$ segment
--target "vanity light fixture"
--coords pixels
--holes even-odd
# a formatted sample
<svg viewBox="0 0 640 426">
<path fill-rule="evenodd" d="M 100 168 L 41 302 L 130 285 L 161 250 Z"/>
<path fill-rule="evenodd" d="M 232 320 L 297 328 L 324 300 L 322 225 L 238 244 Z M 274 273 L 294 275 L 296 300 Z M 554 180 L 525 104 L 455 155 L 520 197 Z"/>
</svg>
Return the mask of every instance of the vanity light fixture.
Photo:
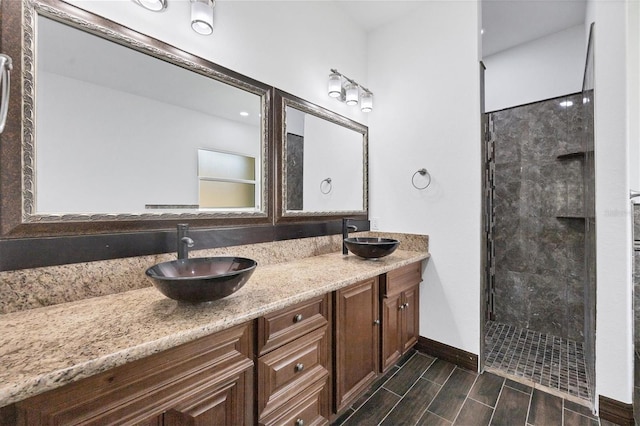
<svg viewBox="0 0 640 426">
<path fill-rule="evenodd" d="M 202 35 L 210 35 L 213 31 L 213 11 L 215 4 L 215 0 L 190 0 L 191 4 L 191 26 L 194 31 Z"/>
<path fill-rule="evenodd" d="M 340 73 L 335 69 L 330 69 L 331 72 L 329 76 L 328 85 L 328 95 L 341 101 L 351 106 L 360 104 L 362 112 L 371 112 L 373 109 L 373 94 L 370 90 L 344 75 Z"/>
<path fill-rule="evenodd" d="M 167 0 L 132 0 L 137 4 L 143 7 L 148 10 L 156 12 L 160 12 L 165 10 L 167 6 Z"/>
</svg>

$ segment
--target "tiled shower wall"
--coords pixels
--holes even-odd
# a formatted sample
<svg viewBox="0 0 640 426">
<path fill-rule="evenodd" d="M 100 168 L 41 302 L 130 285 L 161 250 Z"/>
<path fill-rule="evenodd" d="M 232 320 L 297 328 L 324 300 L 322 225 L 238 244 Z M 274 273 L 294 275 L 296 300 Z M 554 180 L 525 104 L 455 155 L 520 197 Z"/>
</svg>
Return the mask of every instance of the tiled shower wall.
<svg viewBox="0 0 640 426">
<path fill-rule="evenodd" d="M 495 262 L 494 319 L 499 322 L 581 342 L 584 338 L 586 264 L 585 259 L 585 188 L 584 181 L 585 150 L 585 132 L 589 122 L 587 111 L 590 102 L 583 103 L 583 94 L 576 94 L 491 113 L 493 138 L 495 142 L 495 228 L 494 232 Z"/>
</svg>

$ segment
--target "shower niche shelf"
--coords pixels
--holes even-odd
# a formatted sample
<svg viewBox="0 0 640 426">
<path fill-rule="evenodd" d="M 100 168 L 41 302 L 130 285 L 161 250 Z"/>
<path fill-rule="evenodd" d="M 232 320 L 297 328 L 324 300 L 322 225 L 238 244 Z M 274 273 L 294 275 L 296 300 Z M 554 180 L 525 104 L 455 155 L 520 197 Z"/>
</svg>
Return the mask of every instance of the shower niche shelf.
<svg viewBox="0 0 640 426">
<path fill-rule="evenodd" d="M 591 153 L 591 154 L 595 151 L 591 150 L 586 150 L 582 151 L 575 151 L 557 155 L 557 159 L 560 160 L 566 160 L 584 158 L 586 154 Z"/>
</svg>

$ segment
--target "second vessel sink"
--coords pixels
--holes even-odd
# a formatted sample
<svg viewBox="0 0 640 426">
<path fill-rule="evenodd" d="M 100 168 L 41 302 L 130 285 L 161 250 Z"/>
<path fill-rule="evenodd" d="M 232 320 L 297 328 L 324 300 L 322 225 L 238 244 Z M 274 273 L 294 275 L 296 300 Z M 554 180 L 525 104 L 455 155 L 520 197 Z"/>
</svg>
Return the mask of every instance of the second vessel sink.
<svg viewBox="0 0 640 426">
<path fill-rule="evenodd" d="M 257 262 L 251 259 L 239 257 L 206 257 L 202 258 L 181 259 L 157 264 L 146 270 L 146 274 L 151 280 L 154 286 L 163 294 L 172 299 L 194 303 L 213 301 L 227 296 L 239 290 L 248 280 L 257 266 Z"/>
<path fill-rule="evenodd" d="M 380 258 L 389 255 L 395 251 L 399 244 L 398 240 L 388 238 L 368 237 L 352 237 L 344 239 L 344 243 L 350 252 L 360 257 L 371 259 Z"/>
</svg>

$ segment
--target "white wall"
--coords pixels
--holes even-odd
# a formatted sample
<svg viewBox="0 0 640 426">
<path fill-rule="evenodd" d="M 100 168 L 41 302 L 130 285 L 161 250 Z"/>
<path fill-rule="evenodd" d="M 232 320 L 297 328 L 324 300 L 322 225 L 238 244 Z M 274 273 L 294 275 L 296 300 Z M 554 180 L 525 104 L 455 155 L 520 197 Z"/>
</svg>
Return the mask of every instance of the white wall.
<svg viewBox="0 0 640 426">
<path fill-rule="evenodd" d="M 579 25 L 557 33 L 511 48 L 483 58 L 486 67 L 485 78 L 485 111 L 489 112 L 573 93 L 580 92 L 582 88 L 586 49 L 584 35 L 584 25 Z"/>
<path fill-rule="evenodd" d="M 587 24 L 595 20 L 595 124 L 596 198 L 597 280 L 596 349 L 596 393 L 627 403 L 632 403 L 633 387 L 633 334 L 631 246 L 631 212 L 629 198 L 628 165 L 628 132 L 627 121 L 639 119 L 627 116 L 627 98 L 628 82 L 626 62 L 626 5 L 624 1 L 598 1 L 590 0 L 587 12 Z"/>
<path fill-rule="evenodd" d="M 171 0 L 166 11 L 161 13 L 150 12 L 128 0 L 68 0 L 68 2 L 100 15 L 262 82 L 271 85 L 341 114 L 366 125 L 367 115 L 355 107 L 350 107 L 327 96 L 327 81 L 330 68 L 335 68 L 368 87 L 366 59 L 366 34 L 331 2 L 311 1 L 218 1 L 214 10 L 214 33 L 209 36 L 200 36 L 190 28 L 190 0 Z"/>
<path fill-rule="evenodd" d="M 481 155 L 478 35 L 479 31 L 479 6 L 477 2 L 424 2 L 423 6 L 409 15 L 369 34 L 369 74 L 372 87 L 376 95 L 376 108 L 370 119 L 370 216 L 379 218 L 379 230 L 429 234 L 431 258 L 427 265 L 421 290 L 420 335 L 479 355 L 480 331 L 481 221 Z M 422 192 L 411 185 L 412 174 L 425 166 L 432 176 L 431 186 Z"/>
</svg>

